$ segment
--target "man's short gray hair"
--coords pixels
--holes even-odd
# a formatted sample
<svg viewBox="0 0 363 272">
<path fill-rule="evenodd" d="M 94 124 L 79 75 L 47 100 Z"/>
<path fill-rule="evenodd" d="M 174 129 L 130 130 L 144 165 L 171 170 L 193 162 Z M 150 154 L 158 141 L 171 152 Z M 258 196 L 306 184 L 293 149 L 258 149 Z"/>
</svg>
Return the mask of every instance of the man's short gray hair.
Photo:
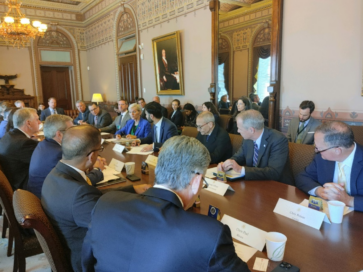
<svg viewBox="0 0 363 272">
<path fill-rule="evenodd" d="M 354 143 L 354 135 L 352 130 L 350 126 L 343 122 L 337 121 L 326 121 L 320 125 L 316 128 L 315 133 L 320 133 L 324 134 L 324 142 L 328 144 L 330 146 L 328 147 L 337 146 L 347 148 L 351 147 Z"/>
<path fill-rule="evenodd" d="M 197 173 L 204 174 L 210 163 L 211 159 L 207 149 L 200 141 L 193 137 L 183 136 L 176 136 L 169 139 L 164 143 L 160 153 L 155 171 L 155 184 L 165 184 L 169 188 L 176 191 L 184 189 L 188 186 L 193 176 Z"/>
<path fill-rule="evenodd" d="M 250 127 L 254 128 L 258 130 L 262 130 L 264 127 L 264 119 L 262 115 L 259 111 L 253 110 L 248 110 L 242 112 L 237 115 L 236 120 L 241 119 L 243 123 L 243 127 L 246 129 L 250 128 Z"/>
<path fill-rule="evenodd" d="M 205 112 L 200 113 L 197 118 L 197 119 L 201 119 L 206 123 L 212 122 L 215 123 L 215 119 L 214 115 L 210 112 L 209 111 L 205 111 Z"/>
<path fill-rule="evenodd" d="M 130 113 L 132 109 L 135 108 L 140 112 L 142 111 L 142 109 L 140 105 L 136 103 L 134 103 L 130 105 L 128 109 L 128 110 Z"/>
<path fill-rule="evenodd" d="M 24 102 L 20 100 L 17 100 L 14 104 L 15 106 L 19 108 Z"/>
<path fill-rule="evenodd" d="M 84 101 L 82 100 L 78 100 L 77 99 L 76 104 L 81 103 L 85 104 L 86 105 Z"/>
<path fill-rule="evenodd" d="M 55 137 L 57 131 L 65 131 L 67 128 L 67 122 L 71 122 L 72 124 L 72 118 L 68 116 L 64 115 L 62 115 L 55 114 L 47 117 L 45 122 L 44 125 L 44 130 L 43 128 L 45 138 L 51 139 Z"/>
<path fill-rule="evenodd" d="M 33 114 L 33 113 L 37 114 L 37 112 L 35 109 L 31 108 L 23 108 L 16 111 L 13 116 L 13 120 L 14 128 L 18 128 L 23 126 L 26 121 L 34 117 Z"/>
</svg>

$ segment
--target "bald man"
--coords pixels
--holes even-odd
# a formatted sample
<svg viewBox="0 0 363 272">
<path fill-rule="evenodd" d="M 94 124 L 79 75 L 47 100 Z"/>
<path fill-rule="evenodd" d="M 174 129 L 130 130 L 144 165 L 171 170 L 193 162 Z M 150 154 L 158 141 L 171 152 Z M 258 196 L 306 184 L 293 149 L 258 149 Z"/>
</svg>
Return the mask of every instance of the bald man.
<svg viewBox="0 0 363 272">
<path fill-rule="evenodd" d="M 162 115 L 164 118 L 168 118 L 168 112 L 166 108 L 161 105 L 160 102 L 160 98 L 158 96 L 154 96 L 156 97 L 153 97 L 153 101 L 159 104 L 160 104 Z"/>
</svg>

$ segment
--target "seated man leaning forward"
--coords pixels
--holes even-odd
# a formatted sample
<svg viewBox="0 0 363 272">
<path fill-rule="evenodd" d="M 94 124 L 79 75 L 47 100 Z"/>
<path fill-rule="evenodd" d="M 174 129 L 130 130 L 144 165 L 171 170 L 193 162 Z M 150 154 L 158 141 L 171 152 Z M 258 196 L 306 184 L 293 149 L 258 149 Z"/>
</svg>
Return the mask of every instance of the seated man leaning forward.
<svg viewBox="0 0 363 272">
<path fill-rule="evenodd" d="M 143 152 L 154 150 L 156 153 L 163 144 L 167 140 L 172 137 L 178 135 L 177 126 L 169 120 L 163 117 L 162 114 L 161 105 L 156 102 L 149 102 L 145 107 L 146 116 L 149 122 L 155 123 L 147 137 L 138 139 L 132 142 L 133 145 L 146 144 L 150 144 L 142 149 Z"/>
<path fill-rule="evenodd" d="M 82 271 L 81 266 L 81 250 L 84 238 L 86 234 L 88 226 L 91 220 L 91 213 L 98 199 L 102 196 L 102 192 L 91 185 L 89 178 L 84 173 L 92 167 L 95 163 L 99 154 L 103 149 L 100 133 L 95 127 L 89 126 L 75 126 L 70 128 L 64 133 L 62 141 L 62 159 L 49 174 L 46 178 L 43 185 L 41 195 L 41 202 L 44 209 L 61 240 L 67 256 L 71 262 L 74 271 Z M 142 193 L 151 186 L 144 184 L 142 185 L 125 187 L 120 190 L 136 193 Z"/>
<path fill-rule="evenodd" d="M 245 272 L 249 271 L 247 265 L 236 255 L 229 227 L 207 216 L 186 211 L 191 207 L 200 193 L 203 182 L 203 176 L 210 162 L 209 152 L 197 139 L 185 136 L 171 138 L 166 141 L 160 153 L 155 171 L 155 186 L 140 195 L 134 195 L 121 192 L 111 192 L 101 197 L 96 205 L 92 215 L 92 220 L 82 250 L 82 265 L 83 271 L 123 271 L 134 272 L 149 271 L 187 272 L 214 271 L 236 271 Z M 147 252 L 140 257 L 141 252 Z"/>
<path fill-rule="evenodd" d="M 143 138 L 147 137 L 151 130 L 151 126 L 149 122 L 141 117 L 142 110 L 140 105 L 135 103 L 134 103 L 129 106 L 129 111 L 131 115 L 131 120 L 128 120 L 125 126 L 119 130 L 115 134 L 117 138 L 121 138 L 122 135 L 126 135 L 126 138 L 130 139 Z"/>
<path fill-rule="evenodd" d="M 87 122 L 82 122 L 79 124 L 87 124 L 87 123 L 99 129 L 110 125 L 111 123 L 112 125 L 112 118 L 110 114 L 105 110 L 100 108 L 95 102 L 90 103 L 88 106 L 90 113 Z"/>
<path fill-rule="evenodd" d="M 246 180 L 275 180 L 290 185 L 294 185 L 294 180 L 289 166 L 288 149 L 288 139 L 280 132 L 270 128 L 264 127 L 264 119 L 261 113 L 255 110 L 249 110 L 238 114 L 236 118 L 237 122 L 238 131 L 244 139 L 242 146 L 239 150 L 233 157 L 218 165 L 218 170 L 227 171 L 231 169 L 241 174 L 241 177 L 245 177 Z"/>
<path fill-rule="evenodd" d="M 211 164 L 218 163 L 227 159 L 232 156 L 232 146 L 230 138 L 226 130 L 222 129 L 220 126 L 215 124 L 215 120 L 214 115 L 210 112 L 202 112 L 197 118 L 196 122 L 198 131 L 197 139 L 207 148 L 210 154 L 211 160 Z"/>
<path fill-rule="evenodd" d="M 311 164 L 306 167 L 304 171 L 297 176 L 296 182 L 296 186 L 303 191 L 311 195 L 318 196 L 327 200 L 338 200 L 342 202 L 358 211 L 363 212 L 363 147 L 354 142 L 354 136 L 350 127 L 346 123 L 335 121 L 329 121 L 322 124 L 316 128 L 314 137 L 316 154 Z"/>
<path fill-rule="evenodd" d="M 33 153 L 31 158 L 29 170 L 29 177 L 27 189 L 41 199 L 41 192 L 44 181 L 46 177 L 62 158 L 62 149 L 61 144 L 64 133 L 69 128 L 73 126 L 71 117 L 64 115 L 55 114 L 48 117 L 47 118 L 44 124 L 44 133 L 45 139 L 38 144 Z M 86 174 L 90 180 L 93 185 L 103 180 L 104 177 L 102 171 L 106 163 L 104 158 L 98 157 L 98 158 L 93 169 Z"/>
</svg>

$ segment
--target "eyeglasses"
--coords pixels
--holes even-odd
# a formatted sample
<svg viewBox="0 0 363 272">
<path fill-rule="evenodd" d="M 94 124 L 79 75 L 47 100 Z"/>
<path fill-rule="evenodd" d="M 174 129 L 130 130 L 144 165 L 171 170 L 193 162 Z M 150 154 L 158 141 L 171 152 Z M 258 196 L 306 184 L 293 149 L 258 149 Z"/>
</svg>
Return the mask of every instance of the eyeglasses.
<svg viewBox="0 0 363 272">
<path fill-rule="evenodd" d="M 315 153 L 318 154 L 319 154 L 326 151 L 330 149 L 337 148 L 340 146 L 333 146 L 323 150 L 318 150 L 318 149 L 315 145 Z"/>
<path fill-rule="evenodd" d="M 207 124 L 208 124 L 208 122 L 200 126 L 196 126 L 199 131 L 203 126 L 205 126 Z"/>
<path fill-rule="evenodd" d="M 100 146 L 102 147 L 100 149 L 96 149 L 89 152 L 86 156 L 87 157 L 93 152 L 100 151 L 98 152 L 102 152 L 104 150 L 104 146 Z"/>
<path fill-rule="evenodd" d="M 202 174 L 202 178 L 202 179 L 204 183 L 203 182 L 203 187 L 201 188 L 208 188 L 209 185 L 203 176 Z M 199 172 L 192 171 L 192 173 L 197 175 L 201 175 Z"/>
<path fill-rule="evenodd" d="M 98 108 L 97 106 L 96 108 L 90 109 L 91 113 L 92 112 Z"/>
</svg>

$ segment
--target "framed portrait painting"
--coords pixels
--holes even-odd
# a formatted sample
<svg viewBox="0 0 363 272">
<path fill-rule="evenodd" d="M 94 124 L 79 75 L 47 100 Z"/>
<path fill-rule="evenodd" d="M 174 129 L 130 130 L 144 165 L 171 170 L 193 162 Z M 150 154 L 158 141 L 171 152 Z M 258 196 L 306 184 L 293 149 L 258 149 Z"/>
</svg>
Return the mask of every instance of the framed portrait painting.
<svg viewBox="0 0 363 272">
<path fill-rule="evenodd" d="M 157 95 L 184 95 L 183 77 L 182 64 L 181 47 L 180 36 L 180 32 L 176 31 L 159 37 L 157 37 L 152 40 L 153 46 L 153 52 L 155 72 Z"/>
</svg>

